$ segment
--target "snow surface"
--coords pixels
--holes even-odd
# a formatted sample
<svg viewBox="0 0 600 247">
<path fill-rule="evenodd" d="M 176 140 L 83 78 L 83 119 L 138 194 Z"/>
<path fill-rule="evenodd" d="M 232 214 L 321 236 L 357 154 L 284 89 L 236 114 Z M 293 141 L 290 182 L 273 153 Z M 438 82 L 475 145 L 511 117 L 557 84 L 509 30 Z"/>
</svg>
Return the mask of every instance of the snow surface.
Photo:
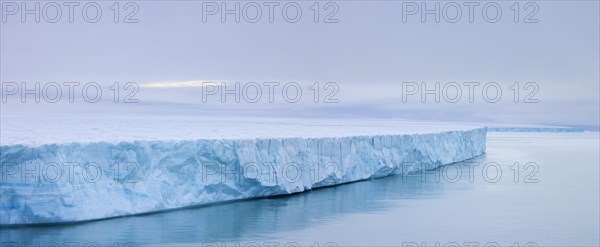
<svg viewBox="0 0 600 247">
<path fill-rule="evenodd" d="M 147 118 L 104 118 L 78 119 L 63 118 L 43 121 L 3 118 L 0 151 L 1 173 L 0 225 L 9 225 L 66 222 L 98 219 L 159 211 L 226 201 L 295 193 L 325 186 L 434 168 L 472 158 L 485 152 L 486 128 L 464 125 L 409 123 L 381 120 L 367 120 L 357 121 L 226 119 L 176 118 L 171 119 Z"/>
</svg>

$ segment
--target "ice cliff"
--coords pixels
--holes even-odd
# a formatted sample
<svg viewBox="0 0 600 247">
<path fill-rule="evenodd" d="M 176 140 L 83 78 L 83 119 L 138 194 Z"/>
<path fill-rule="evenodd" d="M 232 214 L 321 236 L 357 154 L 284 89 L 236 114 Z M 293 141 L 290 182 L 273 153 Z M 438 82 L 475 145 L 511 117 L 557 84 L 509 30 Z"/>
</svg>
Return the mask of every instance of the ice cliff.
<svg viewBox="0 0 600 247">
<path fill-rule="evenodd" d="M 53 143 L 51 138 L 45 138 L 41 144 L 13 141 L 0 145 L 1 178 L 0 185 L 0 225 L 10 225 L 66 222 L 99 219 L 159 211 L 226 201 L 295 193 L 321 187 L 396 174 L 416 172 L 422 169 L 431 169 L 472 158 L 485 152 L 486 128 L 445 125 L 384 124 L 368 123 L 356 124 L 328 124 L 310 122 L 284 125 L 293 131 L 267 135 L 248 126 L 250 134 L 243 134 L 238 138 L 231 138 L 231 133 L 225 138 L 200 138 L 196 135 L 172 132 L 181 136 L 175 140 L 168 139 L 162 140 L 148 132 L 148 139 L 136 140 L 136 136 L 104 137 L 108 141 L 72 141 L 86 138 L 76 135 L 71 140 L 61 139 Z M 276 132 L 277 124 L 269 123 L 258 128 L 269 131 Z"/>
</svg>

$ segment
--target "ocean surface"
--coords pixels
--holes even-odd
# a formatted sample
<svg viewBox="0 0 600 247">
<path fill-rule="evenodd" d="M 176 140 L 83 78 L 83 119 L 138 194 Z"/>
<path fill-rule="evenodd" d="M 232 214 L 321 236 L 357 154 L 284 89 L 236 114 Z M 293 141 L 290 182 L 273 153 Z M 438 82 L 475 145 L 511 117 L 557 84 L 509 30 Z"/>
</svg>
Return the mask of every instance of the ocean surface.
<svg viewBox="0 0 600 247">
<path fill-rule="evenodd" d="M 390 246 L 600 246 L 600 139 L 598 131 L 578 133 L 488 133 L 487 153 L 472 160 L 430 171 L 403 176 L 395 176 L 352 183 L 286 196 L 221 204 L 159 213 L 72 224 L 0 228 L 0 246 L 220 246 L 354 246 L 363 245 Z"/>
</svg>

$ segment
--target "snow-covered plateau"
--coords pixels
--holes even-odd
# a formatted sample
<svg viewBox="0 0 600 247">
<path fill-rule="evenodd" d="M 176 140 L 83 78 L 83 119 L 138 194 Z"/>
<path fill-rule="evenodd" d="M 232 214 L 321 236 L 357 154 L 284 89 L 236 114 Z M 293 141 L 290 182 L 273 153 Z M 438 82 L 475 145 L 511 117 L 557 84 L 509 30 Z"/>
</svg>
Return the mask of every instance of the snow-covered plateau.
<svg viewBox="0 0 600 247">
<path fill-rule="evenodd" d="M 451 124 L 413 123 L 390 120 L 367 120 L 355 121 L 228 119 L 215 120 L 192 118 L 163 119 L 145 118 L 124 118 L 114 119 L 98 117 L 81 120 L 62 118 L 45 121 L 3 118 L 0 151 L 1 173 L 0 225 L 13 225 L 68 222 L 100 219 L 160 211 L 227 201 L 296 193 L 322 187 L 397 174 L 403 174 L 431 169 L 472 158 L 485 152 L 487 128 L 478 126 Z"/>
</svg>

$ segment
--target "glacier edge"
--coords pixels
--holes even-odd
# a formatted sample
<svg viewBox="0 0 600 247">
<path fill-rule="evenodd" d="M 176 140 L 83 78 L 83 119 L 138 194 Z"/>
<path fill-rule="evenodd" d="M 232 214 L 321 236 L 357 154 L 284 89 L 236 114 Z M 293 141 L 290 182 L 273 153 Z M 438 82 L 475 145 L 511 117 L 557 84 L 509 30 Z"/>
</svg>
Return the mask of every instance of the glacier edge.
<svg viewBox="0 0 600 247">
<path fill-rule="evenodd" d="M 321 187 L 340 184 L 377 177 L 427 170 L 473 158 L 485 152 L 486 128 L 467 129 L 427 133 L 317 138 L 271 138 L 177 141 L 137 141 L 114 143 L 99 142 L 91 143 L 47 144 L 35 147 L 20 145 L 0 146 L 1 177 L 0 186 L 0 226 L 67 222 L 91 220 L 153 212 L 234 200 L 295 193 Z"/>
</svg>

